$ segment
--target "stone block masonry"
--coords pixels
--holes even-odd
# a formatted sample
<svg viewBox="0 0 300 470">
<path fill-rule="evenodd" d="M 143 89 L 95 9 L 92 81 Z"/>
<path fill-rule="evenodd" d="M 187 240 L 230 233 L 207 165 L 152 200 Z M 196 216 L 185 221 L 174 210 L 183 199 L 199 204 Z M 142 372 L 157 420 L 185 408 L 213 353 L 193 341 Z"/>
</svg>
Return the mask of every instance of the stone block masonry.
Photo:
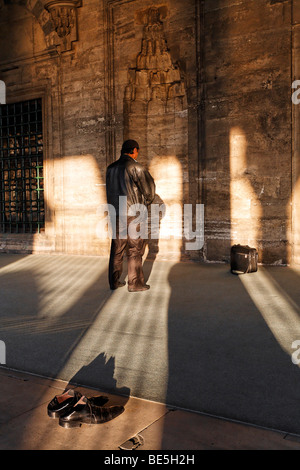
<svg viewBox="0 0 300 470">
<path fill-rule="evenodd" d="M 0 251 L 108 255 L 109 240 L 97 237 L 97 208 L 105 202 L 105 174 L 107 165 L 118 158 L 123 140 L 132 138 L 140 142 L 140 161 L 149 168 L 157 183 L 157 202 L 185 204 L 205 204 L 205 246 L 197 252 L 186 252 L 184 243 L 178 240 L 158 243 L 155 255 L 167 258 L 228 262 L 232 243 L 252 244 L 259 250 L 259 262 L 270 264 L 299 263 L 299 121 L 300 106 L 294 106 L 291 98 L 293 81 L 300 79 L 298 59 L 299 0 L 272 1 L 268 0 L 184 0 L 151 1 L 147 0 L 107 0 L 71 1 L 16 0 L 0 3 L 0 79 L 5 85 L 8 104 L 35 98 L 43 98 L 43 137 L 45 225 L 40 233 L 0 233 Z M 174 215 L 173 224 L 182 227 L 182 221 Z M 5 210 L 1 208 L 1 220 L 6 217 Z M 11 156 L 16 159 L 15 150 L 11 147 Z M 16 191 L 10 196 L 18 197 Z"/>
</svg>

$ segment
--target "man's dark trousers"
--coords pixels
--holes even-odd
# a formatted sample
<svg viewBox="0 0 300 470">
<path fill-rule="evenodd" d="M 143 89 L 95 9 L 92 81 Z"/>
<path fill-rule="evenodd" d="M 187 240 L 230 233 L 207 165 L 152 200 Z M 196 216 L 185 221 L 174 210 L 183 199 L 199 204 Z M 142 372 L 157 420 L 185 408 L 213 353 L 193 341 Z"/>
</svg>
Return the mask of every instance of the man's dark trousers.
<svg viewBox="0 0 300 470">
<path fill-rule="evenodd" d="M 111 244 L 109 267 L 109 283 L 111 289 L 116 289 L 118 285 L 123 269 L 123 260 L 125 251 L 127 255 L 128 271 L 128 288 L 142 288 L 145 284 L 142 259 L 145 251 L 147 240 L 140 238 L 132 238 L 128 233 L 128 226 L 136 217 L 127 217 L 127 237 L 123 236 L 124 230 L 120 230 L 119 223 L 119 216 L 116 219 L 116 229 L 115 238 L 112 239 Z"/>
</svg>

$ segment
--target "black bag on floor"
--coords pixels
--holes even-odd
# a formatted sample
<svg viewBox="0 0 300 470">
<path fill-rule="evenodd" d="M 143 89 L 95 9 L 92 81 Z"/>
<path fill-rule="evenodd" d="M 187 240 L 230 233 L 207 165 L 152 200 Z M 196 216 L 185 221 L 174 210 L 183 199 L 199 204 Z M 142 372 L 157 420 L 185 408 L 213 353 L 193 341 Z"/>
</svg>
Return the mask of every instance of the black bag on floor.
<svg viewBox="0 0 300 470">
<path fill-rule="evenodd" d="M 257 250 L 248 246 L 244 246 L 239 244 L 231 246 L 231 272 L 234 274 L 238 274 L 255 272 L 257 271 L 258 255 Z"/>
</svg>

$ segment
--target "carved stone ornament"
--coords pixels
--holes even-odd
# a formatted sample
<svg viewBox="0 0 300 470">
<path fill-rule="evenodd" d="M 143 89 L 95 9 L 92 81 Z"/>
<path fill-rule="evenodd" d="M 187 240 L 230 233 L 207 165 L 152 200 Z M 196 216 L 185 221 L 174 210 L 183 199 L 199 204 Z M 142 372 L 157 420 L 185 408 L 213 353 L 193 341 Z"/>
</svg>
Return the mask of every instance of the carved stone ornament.
<svg viewBox="0 0 300 470">
<path fill-rule="evenodd" d="M 59 39 L 60 52 L 68 51 L 72 49 L 72 42 L 77 41 L 77 8 L 81 6 L 81 0 L 53 0 L 45 4 L 45 8 L 49 13 L 51 17 L 55 31 Z"/>
<path fill-rule="evenodd" d="M 125 101 L 132 102 L 137 100 L 141 101 L 156 101 L 158 100 L 166 102 L 178 98 L 185 98 L 185 90 L 184 83 L 181 77 L 179 67 L 173 63 L 166 41 L 163 29 L 163 22 L 161 21 L 159 9 L 152 6 L 146 13 L 143 34 L 141 50 L 137 57 L 136 64 L 136 68 L 129 70 L 129 83 L 125 90 Z M 127 109 L 132 108 L 128 104 Z"/>
</svg>

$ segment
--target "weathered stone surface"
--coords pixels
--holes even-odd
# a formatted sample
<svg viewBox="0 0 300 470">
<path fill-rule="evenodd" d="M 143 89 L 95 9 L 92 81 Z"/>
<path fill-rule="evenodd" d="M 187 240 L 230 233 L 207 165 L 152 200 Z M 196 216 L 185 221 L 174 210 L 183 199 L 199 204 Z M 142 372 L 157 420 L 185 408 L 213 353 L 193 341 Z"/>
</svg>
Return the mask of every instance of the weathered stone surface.
<svg viewBox="0 0 300 470">
<path fill-rule="evenodd" d="M 273 5 L 266 1 L 250 2 L 232 2 L 210 1 L 205 3 L 205 27 L 206 115 L 206 172 L 207 178 L 206 205 L 212 207 L 205 213 L 213 219 L 226 218 L 231 228 L 227 233 L 228 244 L 249 242 L 260 249 L 260 259 L 266 262 L 283 262 L 289 261 L 287 247 L 290 221 L 287 210 L 291 195 L 291 104 L 290 57 L 291 53 L 290 32 L 290 2 Z M 219 253 L 220 243 L 212 238 L 218 239 L 219 228 L 216 224 L 215 233 L 209 233 L 208 258 L 214 252 L 213 245 Z"/>
<path fill-rule="evenodd" d="M 99 239 L 97 207 L 105 202 L 105 171 L 108 164 L 118 158 L 122 142 L 128 136 L 140 142 L 140 161 L 149 167 L 157 182 L 158 196 L 169 204 L 200 203 L 205 204 L 205 245 L 198 253 L 185 253 L 183 240 L 161 240 L 160 256 L 218 261 L 229 260 L 230 246 L 236 242 L 253 244 L 260 249 L 260 260 L 266 263 L 300 262 L 299 213 L 299 187 L 300 174 L 299 127 L 300 108 L 291 104 L 291 81 L 300 79 L 299 50 L 299 0 L 293 2 L 293 15 L 291 1 L 249 0 L 206 0 L 203 4 L 194 0 L 167 0 L 163 2 L 143 0 L 125 1 L 113 0 L 78 2 L 69 13 L 69 37 L 58 17 L 59 7 L 52 13 L 44 7 L 46 2 L 39 0 L 0 2 L 0 79 L 7 83 L 7 101 L 14 102 L 42 96 L 44 109 L 46 232 L 29 236 L 0 234 L 0 250 L 62 252 L 107 255 L 109 240 Z M 182 225 L 182 219 L 174 213 L 172 223 L 178 230 Z"/>
</svg>

